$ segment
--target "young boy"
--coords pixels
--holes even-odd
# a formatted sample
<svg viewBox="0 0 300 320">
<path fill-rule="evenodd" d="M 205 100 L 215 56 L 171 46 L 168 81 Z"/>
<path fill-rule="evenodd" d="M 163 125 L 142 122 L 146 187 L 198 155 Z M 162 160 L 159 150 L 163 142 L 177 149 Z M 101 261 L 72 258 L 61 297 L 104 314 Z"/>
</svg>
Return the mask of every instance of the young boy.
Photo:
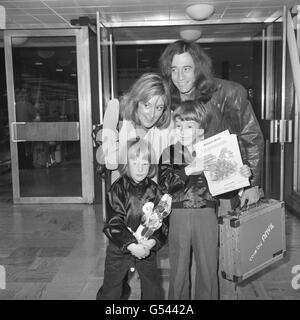
<svg viewBox="0 0 300 320">
<path fill-rule="evenodd" d="M 194 254 L 196 266 L 195 300 L 210 299 L 218 299 L 218 227 L 216 213 L 218 202 L 210 193 L 203 171 L 203 166 L 195 157 L 194 145 L 200 140 L 223 131 L 219 109 L 209 109 L 198 100 L 184 101 L 173 113 L 177 143 L 166 149 L 161 156 L 159 170 L 159 185 L 172 196 L 172 213 L 170 217 L 169 236 L 169 257 L 170 261 L 169 300 L 185 300 L 190 299 L 190 282 L 191 248 Z M 248 166 L 242 166 L 241 173 L 246 176 L 250 176 L 250 170 Z M 207 170 L 209 162 L 203 164 Z"/>
</svg>

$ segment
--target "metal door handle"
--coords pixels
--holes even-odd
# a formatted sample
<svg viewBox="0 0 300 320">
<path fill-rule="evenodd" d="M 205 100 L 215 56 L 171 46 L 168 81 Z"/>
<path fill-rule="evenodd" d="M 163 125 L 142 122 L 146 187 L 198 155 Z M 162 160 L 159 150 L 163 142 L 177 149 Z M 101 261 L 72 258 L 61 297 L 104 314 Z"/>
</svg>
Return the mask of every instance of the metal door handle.
<svg viewBox="0 0 300 320">
<path fill-rule="evenodd" d="M 276 142 L 285 143 L 291 143 L 292 141 L 292 120 L 271 120 L 270 125 L 270 143 L 278 143 Z"/>
<path fill-rule="evenodd" d="M 21 142 L 25 142 L 28 140 L 21 140 L 15 139 L 15 129 L 17 124 L 25 125 L 27 123 L 25 122 L 11 122 L 11 138 L 12 142 L 16 142 L 14 143 Z"/>
</svg>

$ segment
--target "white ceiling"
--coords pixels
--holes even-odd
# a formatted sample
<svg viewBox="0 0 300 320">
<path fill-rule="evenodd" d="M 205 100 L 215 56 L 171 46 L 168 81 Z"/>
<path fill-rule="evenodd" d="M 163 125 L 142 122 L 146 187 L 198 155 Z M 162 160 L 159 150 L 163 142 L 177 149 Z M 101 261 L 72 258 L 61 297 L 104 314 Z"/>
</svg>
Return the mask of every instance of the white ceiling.
<svg viewBox="0 0 300 320">
<path fill-rule="evenodd" d="M 253 23 L 271 22 L 277 19 L 281 14 L 283 4 L 290 8 L 297 4 L 298 0 L 208 0 L 204 1 L 166 0 L 0 0 L 0 5 L 4 6 L 6 10 L 6 26 L 8 29 L 31 28 L 63 28 L 72 26 L 70 22 L 73 19 L 77 19 L 82 16 L 86 16 L 93 20 L 96 20 L 96 12 L 99 11 L 101 22 L 108 27 L 126 27 L 121 34 L 126 39 L 138 38 L 145 39 L 141 35 L 142 27 L 136 35 L 137 30 L 129 32 L 130 27 L 160 26 L 156 32 L 151 32 L 148 36 L 156 39 L 173 38 L 178 36 L 178 26 L 193 24 L 207 25 L 216 24 L 214 28 L 214 33 L 218 33 L 222 36 L 225 32 L 238 34 L 242 32 L 241 36 L 248 32 L 253 33 L 251 25 Z M 195 21 L 190 19 L 185 12 L 185 7 L 189 4 L 194 3 L 209 3 L 214 5 L 215 9 L 214 13 L 208 20 L 202 21 Z M 244 27 L 238 26 L 226 27 L 222 24 L 236 24 L 247 23 Z M 166 27 L 170 28 L 170 32 Z"/>
</svg>

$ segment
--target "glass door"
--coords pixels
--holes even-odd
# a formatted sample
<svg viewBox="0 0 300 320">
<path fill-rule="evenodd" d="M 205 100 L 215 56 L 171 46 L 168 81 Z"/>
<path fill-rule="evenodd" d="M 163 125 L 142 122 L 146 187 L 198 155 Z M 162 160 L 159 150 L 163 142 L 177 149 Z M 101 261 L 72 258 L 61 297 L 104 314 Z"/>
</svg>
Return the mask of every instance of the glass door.
<svg viewBox="0 0 300 320">
<path fill-rule="evenodd" d="M 5 46 L 11 150 L 14 203 L 73 203 L 82 202 L 91 203 L 93 199 L 93 160 L 91 134 L 91 116 L 88 38 L 88 29 L 50 30 L 5 31 Z"/>
<path fill-rule="evenodd" d="M 264 30 L 264 55 L 263 59 L 264 65 L 264 75 L 262 83 L 263 90 L 262 101 L 262 119 L 264 119 L 264 133 L 266 141 L 265 146 L 265 190 L 266 196 L 281 200 L 285 200 L 288 204 L 293 191 L 292 189 L 293 179 L 293 163 L 294 143 L 292 135 L 293 123 L 295 115 L 292 69 L 288 53 L 287 40 L 287 9 L 283 6 L 282 17 L 273 23 L 266 26 Z"/>
<path fill-rule="evenodd" d="M 282 173 L 281 171 L 283 146 L 279 142 L 279 122 L 281 118 L 282 100 L 282 90 L 283 64 L 283 27 L 282 18 L 264 27 L 262 34 L 262 80 L 261 85 L 262 89 L 261 104 L 261 125 L 265 140 L 265 150 L 264 173 L 263 179 L 265 195 L 276 199 L 282 198 Z"/>
</svg>

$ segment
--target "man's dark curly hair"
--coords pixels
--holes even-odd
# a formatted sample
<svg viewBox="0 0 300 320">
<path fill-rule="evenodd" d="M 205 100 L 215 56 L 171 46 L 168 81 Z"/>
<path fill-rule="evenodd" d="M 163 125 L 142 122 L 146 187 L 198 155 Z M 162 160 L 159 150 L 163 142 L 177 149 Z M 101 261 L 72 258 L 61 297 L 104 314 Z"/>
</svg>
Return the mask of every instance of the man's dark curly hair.
<svg viewBox="0 0 300 320">
<path fill-rule="evenodd" d="M 172 110 L 174 105 L 178 105 L 180 100 L 180 94 L 177 88 L 173 84 L 171 76 L 171 72 L 172 62 L 174 55 L 179 55 L 183 53 L 188 52 L 191 56 L 195 64 L 195 80 L 196 78 L 195 87 L 195 97 L 193 98 L 201 99 L 204 103 L 210 100 L 212 93 L 216 91 L 216 87 L 214 81 L 214 75 L 212 65 L 212 60 L 197 43 L 193 42 L 186 42 L 182 40 L 179 40 L 167 46 L 160 58 L 159 63 L 161 73 L 163 78 L 168 81 L 169 86 L 171 94 L 172 102 Z"/>
</svg>

